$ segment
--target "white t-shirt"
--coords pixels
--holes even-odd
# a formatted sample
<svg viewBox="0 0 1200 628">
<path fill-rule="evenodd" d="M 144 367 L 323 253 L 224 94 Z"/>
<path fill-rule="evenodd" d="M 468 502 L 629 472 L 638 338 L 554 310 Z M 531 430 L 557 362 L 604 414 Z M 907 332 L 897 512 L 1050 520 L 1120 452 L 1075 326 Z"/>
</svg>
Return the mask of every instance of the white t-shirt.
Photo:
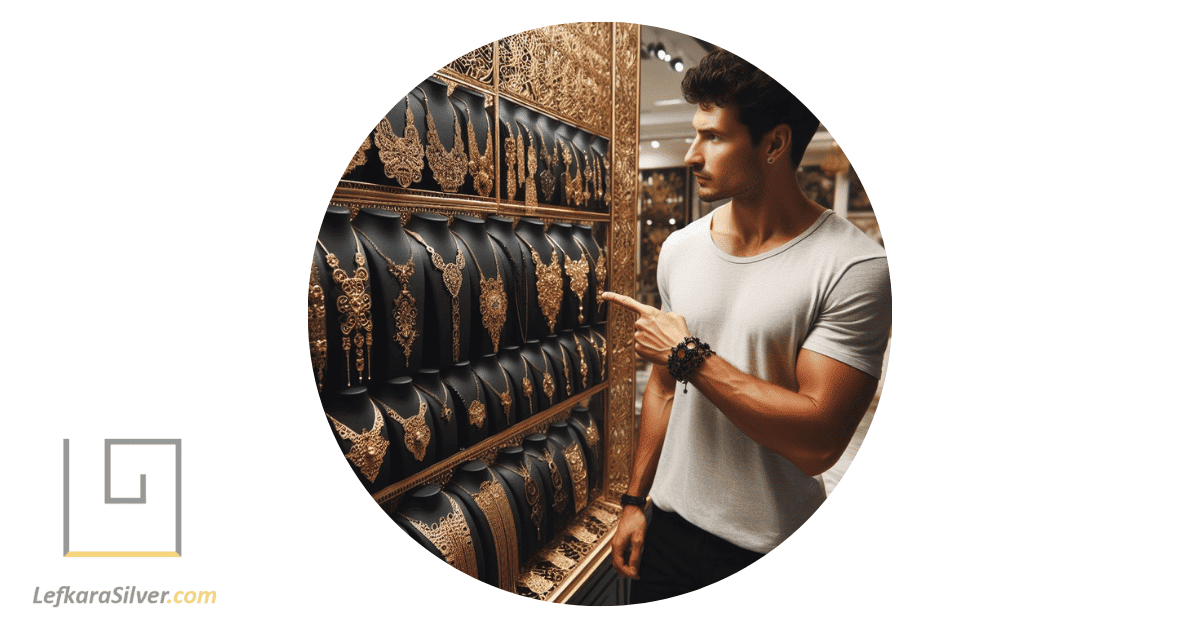
<svg viewBox="0 0 1200 628">
<path fill-rule="evenodd" d="M 827 209 L 804 233 L 771 251 L 751 257 L 734 257 L 717 248 L 710 235 L 712 212 L 670 236 L 661 247 L 658 280 L 664 310 L 682 313 L 691 332 L 743 373 L 798 391 L 795 367 L 801 347 L 825 355 L 879 378 L 891 321 L 890 281 L 884 250 L 852 224 Z M 704 395 L 690 386 L 686 395 L 679 383 L 650 497 L 659 507 L 676 512 L 695 525 L 744 548 L 767 553 L 800 527 L 826 498 L 822 479 L 806 475 L 787 459 L 750 439 L 727 419 Z"/>
</svg>

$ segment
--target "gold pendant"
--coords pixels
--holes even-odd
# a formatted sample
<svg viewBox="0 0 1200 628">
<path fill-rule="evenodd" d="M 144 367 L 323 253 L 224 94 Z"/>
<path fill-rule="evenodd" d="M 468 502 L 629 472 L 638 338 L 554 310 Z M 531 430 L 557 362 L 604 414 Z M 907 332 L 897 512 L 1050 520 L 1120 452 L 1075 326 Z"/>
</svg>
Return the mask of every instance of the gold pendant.
<svg viewBox="0 0 1200 628">
<path fill-rule="evenodd" d="M 555 390 L 555 384 L 552 375 L 548 372 L 543 373 L 543 378 L 542 387 L 544 392 L 551 403 L 553 403 L 553 399 Z"/>
<path fill-rule="evenodd" d="M 507 296 L 501 276 L 491 279 L 483 278 L 481 272 L 480 291 L 480 310 L 483 325 L 488 331 L 493 343 L 493 351 L 498 352 L 500 347 L 501 333 L 506 320 L 507 310 Z"/>
<path fill-rule="evenodd" d="M 310 346 L 310 356 L 319 391 L 322 390 L 324 373 L 327 365 L 326 309 L 324 292 L 319 280 L 318 269 L 314 260 L 310 272 L 310 286 L 308 310 L 308 315 Z"/>
<path fill-rule="evenodd" d="M 470 424 L 478 428 L 482 428 L 486 418 L 486 406 L 477 400 L 473 400 L 468 409 L 468 417 Z"/>
<path fill-rule="evenodd" d="M 465 152 L 461 135 L 461 126 L 456 113 L 451 106 L 451 113 L 454 117 L 454 139 L 452 151 L 446 151 L 439 138 L 434 119 L 426 99 L 427 145 L 426 153 L 434 178 L 440 186 L 443 192 L 456 192 L 464 182 L 467 169 L 468 158 Z"/>
<path fill-rule="evenodd" d="M 381 436 L 381 429 L 383 425 L 383 418 L 378 409 L 372 404 L 375 416 L 373 427 L 369 430 L 363 428 L 361 435 L 340 422 L 331 415 L 326 413 L 327 418 L 332 422 L 336 432 L 341 438 L 352 442 L 352 447 L 345 457 L 372 483 L 377 477 L 389 444 L 387 440 Z"/>
<path fill-rule="evenodd" d="M 577 320 L 581 325 L 584 321 L 584 296 L 587 290 L 589 266 L 586 257 L 581 256 L 579 260 L 572 261 L 564 253 L 565 261 L 564 268 L 570 279 L 570 288 L 577 298 L 579 311 Z"/>
<path fill-rule="evenodd" d="M 558 260 L 557 250 L 552 251 L 552 256 L 549 264 L 544 264 L 536 250 L 530 247 L 537 277 L 536 284 L 539 304 L 547 323 L 550 333 L 555 333 L 558 313 L 561 307 L 563 292 L 561 269 Z"/>
</svg>

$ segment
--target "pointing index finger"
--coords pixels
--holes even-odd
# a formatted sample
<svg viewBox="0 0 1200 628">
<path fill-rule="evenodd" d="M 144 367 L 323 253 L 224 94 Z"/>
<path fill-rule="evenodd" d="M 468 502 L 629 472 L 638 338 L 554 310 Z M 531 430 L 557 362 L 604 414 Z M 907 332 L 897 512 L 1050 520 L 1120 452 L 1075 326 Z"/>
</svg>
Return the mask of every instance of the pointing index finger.
<svg viewBox="0 0 1200 628">
<path fill-rule="evenodd" d="M 603 292 L 602 297 L 607 301 L 622 306 L 635 312 L 640 316 L 648 316 L 656 310 L 652 306 L 646 305 L 630 297 L 616 293 L 610 292 Z"/>
</svg>

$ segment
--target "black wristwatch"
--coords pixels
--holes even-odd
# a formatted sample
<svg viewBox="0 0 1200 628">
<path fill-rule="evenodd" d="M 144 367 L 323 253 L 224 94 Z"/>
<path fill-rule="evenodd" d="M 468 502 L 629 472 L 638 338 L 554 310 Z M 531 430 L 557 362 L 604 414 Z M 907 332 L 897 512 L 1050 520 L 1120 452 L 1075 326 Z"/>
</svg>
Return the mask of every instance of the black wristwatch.
<svg viewBox="0 0 1200 628">
<path fill-rule="evenodd" d="M 623 506 L 627 506 L 632 505 L 640 508 L 644 508 L 646 503 L 647 498 L 644 496 L 639 497 L 627 494 L 623 494 L 620 499 L 620 504 Z"/>
</svg>

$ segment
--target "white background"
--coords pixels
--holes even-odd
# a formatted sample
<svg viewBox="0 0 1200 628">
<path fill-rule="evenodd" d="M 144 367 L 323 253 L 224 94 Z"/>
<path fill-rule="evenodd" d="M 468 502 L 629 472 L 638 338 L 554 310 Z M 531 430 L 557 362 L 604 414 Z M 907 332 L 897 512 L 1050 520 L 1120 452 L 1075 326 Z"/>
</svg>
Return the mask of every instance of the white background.
<svg viewBox="0 0 1200 628">
<path fill-rule="evenodd" d="M 5 420 L 3 573 L 0 613 L 16 622 L 201 625 L 214 621 L 431 625 L 471 621 L 595 625 L 681 618 L 699 626 L 743 620 L 822 625 L 1146 625 L 1195 623 L 1195 500 L 1195 278 L 1197 105 L 1192 20 L 1161 1 L 1118 9 L 1063 3 L 791 3 L 771 14 L 754 3 L 607 3 L 609 15 L 567 11 L 564 5 L 355 4 L 315 11 L 286 4 L 211 2 L 187 7 L 157 3 L 24 4 L 5 9 L 0 33 L 4 231 Z M 749 571 L 698 594 L 641 608 L 577 609 L 530 602 L 466 580 L 408 541 L 360 488 L 322 418 L 310 372 L 303 310 L 312 245 L 327 200 L 354 149 L 395 100 L 437 67 L 478 45 L 527 28 L 582 19 L 615 19 L 659 25 L 700 37 L 744 55 L 792 89 L 829 127 L 865 181 L 887 242 L 895 297 L 894 336 L 887 387 L 867 441 L 833 497 L 799 533 Z M 108 438 L 183 439 L 183 557 L 178 559 L 66 559 L 61 556 L 61 441 Z M 59 587 L 217 590 L 217 605 L 49 608 L 31 603 L 33 590 Z"/>
</svg>

